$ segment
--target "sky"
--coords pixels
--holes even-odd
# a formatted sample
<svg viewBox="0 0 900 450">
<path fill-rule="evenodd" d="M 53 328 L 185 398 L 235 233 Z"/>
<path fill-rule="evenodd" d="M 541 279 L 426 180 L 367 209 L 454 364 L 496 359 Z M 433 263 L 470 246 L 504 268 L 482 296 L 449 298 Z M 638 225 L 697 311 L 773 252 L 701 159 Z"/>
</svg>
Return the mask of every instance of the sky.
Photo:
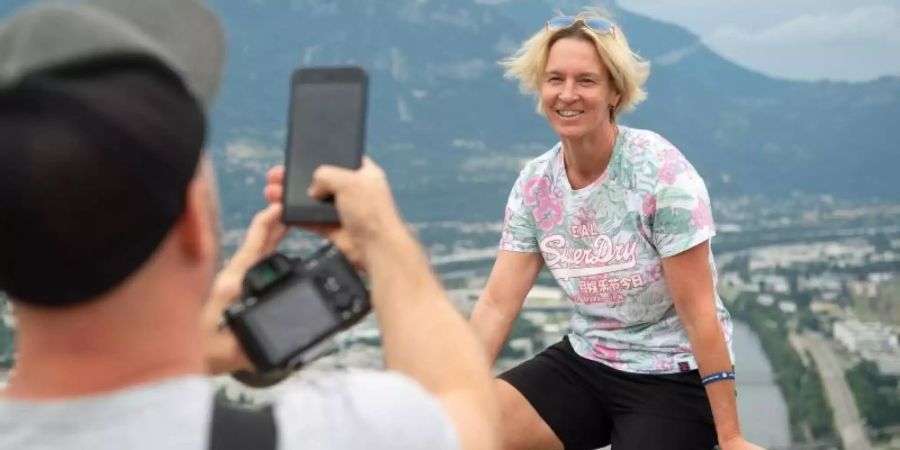
<svg viewBox="0 0 900 450">
<path fill-rule="evenodd" d="M 628 10 L 682 26 L 699 35 L 706 45 L 721 55 L 744 66 L 774 77 L 803 80 L 819 80 L 824 79 L 858 81 L 870 80 L 886 75 L 900 76 L 900 0 L 619 0 L 617 4 Z"/>
</svg>

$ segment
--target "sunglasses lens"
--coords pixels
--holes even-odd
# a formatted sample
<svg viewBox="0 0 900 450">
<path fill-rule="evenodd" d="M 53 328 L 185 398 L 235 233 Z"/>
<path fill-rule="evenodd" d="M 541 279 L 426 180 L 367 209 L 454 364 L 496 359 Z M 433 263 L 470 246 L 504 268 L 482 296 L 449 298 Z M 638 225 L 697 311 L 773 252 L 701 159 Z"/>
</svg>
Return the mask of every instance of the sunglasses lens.
<svg viewBox="0 0 900 450">
<path fill-rule="evenodd" d="M 551 18 L 549 21 L 548 19 L 547 25 L 549 29 L 554 30 L 566 28 L 574 24 L 577 19 L 573 17 L 567 16 L 559 16 Z"/>
<path fill-rule="evenodd" d="M 605 33 L 610 32 L 613 28 L 613 24 L 607 21 L 597 18 L 587 18 L 589 19 L 584 19 L 584 23 L 589 27 L 594 30 L 601 33 Z"/>
</svg>

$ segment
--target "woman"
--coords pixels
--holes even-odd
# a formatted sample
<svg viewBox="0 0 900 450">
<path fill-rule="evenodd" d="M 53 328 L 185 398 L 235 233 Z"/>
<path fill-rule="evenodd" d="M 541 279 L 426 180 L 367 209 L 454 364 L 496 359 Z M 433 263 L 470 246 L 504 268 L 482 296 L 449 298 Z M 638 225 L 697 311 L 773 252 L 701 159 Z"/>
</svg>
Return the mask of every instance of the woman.
<svg viewBox="0 0 900 450">
<path fill-rule="evenodd" d="M 616 118 L 647 97 L 642 87 L 649 74 L 649 64 L 631 51 L 622 30 L 596 9 L 571 17 L 553 17 L 505 63 L 508 77 L 519 80 L 522 90 L 538 96 L 538 107 L 561 141 L 524 167 L 509 196 L 499 253 L 484 291 L 472 312 L 471 323 L 494 360 L 543 264 L 547 266 L 574 306 L 570 332 L 562 341 L 500 376 L 497 385 L 503 410 L 506 449 L 592 449 L 612 444 L 614 450 L 659 449 L 759 449 L 742 439 L 736 413 L 730 318 L 715 290 L 716 274 L 709 243 L 714 231 L 708 194 L 699 174 L 673 145 L 653 132 L 618 125 Z"/>
</svg>

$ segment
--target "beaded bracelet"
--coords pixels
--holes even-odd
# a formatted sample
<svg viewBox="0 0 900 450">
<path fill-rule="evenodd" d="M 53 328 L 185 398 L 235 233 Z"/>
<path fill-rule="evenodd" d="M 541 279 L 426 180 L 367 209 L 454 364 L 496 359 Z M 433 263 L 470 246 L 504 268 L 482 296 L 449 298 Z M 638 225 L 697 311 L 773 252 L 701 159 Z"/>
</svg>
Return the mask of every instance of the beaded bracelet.
<svg viewBox="0 0 900 450">
<path fill-rule="evenodd" d="M 719 372 L 708 375 L 702 378 L 702 384 L 706 385 L 720 381 L 731 379 L 735 379 L 735 373 L 732 371 L 727 371 L 725 372 Z"/>
</svg>

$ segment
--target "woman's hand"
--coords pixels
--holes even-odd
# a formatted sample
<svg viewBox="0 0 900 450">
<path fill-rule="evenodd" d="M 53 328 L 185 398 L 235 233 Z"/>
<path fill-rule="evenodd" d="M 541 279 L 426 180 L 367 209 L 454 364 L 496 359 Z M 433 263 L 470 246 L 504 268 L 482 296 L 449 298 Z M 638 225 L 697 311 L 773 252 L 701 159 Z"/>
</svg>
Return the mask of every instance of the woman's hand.
<svg viewBox="0 0 900 450">
<path fill-rule="evenodd" d="M 203 312 L 202 324 L 205 335 L 205 346 L 210 374 L 218 374 L 231 372 L 241 369 L 252 369 L 252 365 L 242 350 L 238 341 L 229 328 L 219 326 L 224 312 L 241 295 L 242 281 L 247 271 L 260 260 L 274 252 L 287 233 L 287 228 L 281 221 L 281 204 L 271 204 L 265 209 L 256 214 L 247 231 L 244 241 L 226 265 L 217 275 Z"/>
</svg>

